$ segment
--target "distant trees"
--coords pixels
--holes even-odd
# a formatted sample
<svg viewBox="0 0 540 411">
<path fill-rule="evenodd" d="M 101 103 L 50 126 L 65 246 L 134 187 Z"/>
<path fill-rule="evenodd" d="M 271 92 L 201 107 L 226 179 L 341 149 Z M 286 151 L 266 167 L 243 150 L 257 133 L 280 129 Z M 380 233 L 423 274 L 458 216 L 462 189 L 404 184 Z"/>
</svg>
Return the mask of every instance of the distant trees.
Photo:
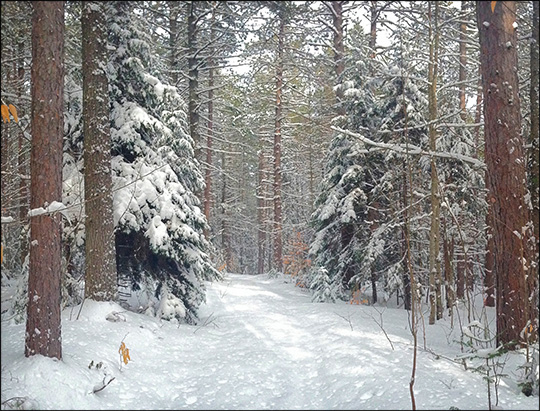
<svg viewBox="0 0 540 411">
<path fill-rule="evenodd" d="M 278 19 L 278 26 L 277 39 L 278 43 L 276 53 L 275 72 L 275 80 L 276 84 L 275 95 L 275 121 L 273 151 L 273 195 L 274 217 L 273 225 L 274 255 L 274 266 L 279 271 L 283 270 L 282 218 L 282 162 L 281 158 L 282 148 L 283 95 L 284 45 L 284 39 L 286 26 L 288 18 L 287 2 L 276 2 L 276 12 Z"/>
<path fill-rule="evenodd" d="M 11 122 L 2 121 L 1 145 L 1 183 L 2 215 L 10 215 L 17 219 L 26 220 L 29 205 L 30 167 L 30 130 L 28 126 L 30 114 L 30 70 L 32 2 L 11 2 L 2 4 L 2 37 L 11 41 L 2 41 L 2 105 L 11 104 L 15 106 L 18 114 L 18 122 L 11 115 Z M 10 278 L 16 278 L 22 269 L 27 271 L 28 266 L 29 238 L 29 226 L 27 221 L 23 224 L 3 224 L 1 229 L 4 258 L 2 266 L 3 273 Z"/>
<path fill-rule="evenodd" d="M 62 142 L 64 127 L 63 114 L 64 94 L 64 1 L 41 2 L 33 2 L 32 35 L 32 65 L 31 80 L 32 102 L 32 135 L 30 205 L 36 215 L 31 218 L 30 231 L 30 256 L 25 351 L 27 357 L 37 354 L 62 359 L 61 328 L 61 287 L 62 261 L 61 240 L 62 222 L 60 213 L 54 213 L 62 198 Z"/>
</svg>

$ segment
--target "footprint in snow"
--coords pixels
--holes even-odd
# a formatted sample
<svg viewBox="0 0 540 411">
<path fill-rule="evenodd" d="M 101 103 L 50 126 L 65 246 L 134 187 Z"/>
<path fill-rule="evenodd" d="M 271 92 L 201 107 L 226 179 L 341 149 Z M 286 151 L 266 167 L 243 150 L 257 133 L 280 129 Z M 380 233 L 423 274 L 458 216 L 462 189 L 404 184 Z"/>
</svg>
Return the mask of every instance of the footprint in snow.
<svg viewBox="0 0 540 411">
<path fill-rule="evenodd" d="M 195 404 L 193 403 L 197 402 L 197 397 L 195 396 L 191 396 L 186 399 L 186 404 L 188 405 Z"/>
</svg>

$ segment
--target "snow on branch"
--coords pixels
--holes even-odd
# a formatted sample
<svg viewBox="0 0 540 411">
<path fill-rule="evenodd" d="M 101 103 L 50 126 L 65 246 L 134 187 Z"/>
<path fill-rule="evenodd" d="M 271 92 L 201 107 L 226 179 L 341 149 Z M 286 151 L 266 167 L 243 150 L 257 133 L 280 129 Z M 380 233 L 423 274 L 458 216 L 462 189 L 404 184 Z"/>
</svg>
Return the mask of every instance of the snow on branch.
<svg viewBox="0 0 540 411">
<path fill-rule="evenodd" d="M 444 158 L 448 158 L 457 160 L 468 163 L 475 167 L 483 169 L 486 168 L 485 163 L 479 160 L 469 156 L 459 154 L 444 152 L 428 151 L 421 149 L 421 148 L 411 144 L 403 145 L 405 144 L 391 144 L 379 142 L 376 142 L 360 134 L 345 130 L 335 126 L 331 126 L 332 129 L 338 132 L 343 133 L 356 138 L 360 140 L 367 145 L 381 149 L 386 149 L 394 151 L 398 153 L 409 155 L 423 155 Z"/>
<path fill-rule="evenodd" d="M 34 217 L 45 214 L 51 214 L 59 212 L 69 221 L 69 217 L 66 211 L 67 208 L 62 202 L 54 201 L 52 203 L 46 206 L 46 208 L 42 207 L 35 208 L 28 211 L 28 217 Z"/>
</svg>

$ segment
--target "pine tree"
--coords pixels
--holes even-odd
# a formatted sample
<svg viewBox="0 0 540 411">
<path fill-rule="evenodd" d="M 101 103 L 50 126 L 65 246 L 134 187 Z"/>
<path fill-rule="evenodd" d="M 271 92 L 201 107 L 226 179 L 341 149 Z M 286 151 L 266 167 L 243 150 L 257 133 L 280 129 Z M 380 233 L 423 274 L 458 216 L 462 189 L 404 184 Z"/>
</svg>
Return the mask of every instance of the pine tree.
<svg viewBox="0 0 540 411">
<path fill-rule="evenodd" d="M 64 43 L 64 2 L 34 2 L 32 26 L 32 141 L 31 164 L 31 210 L 56 208 L 61 200 L 62 188 L 63 85 L 64 81 L 64 67 L 63 63 Z M 39 213 L 32 217 L 30 236 L 31 243 L 30 256 L 25 351 L 25 356 L 29 357 L 37 354 L 62 359 L 61 328 L 61 235 L 62 225 L 60 213 Z"/>
<path fill-rule="evenodd" d="M 368 234 L 359 223 L 365 219 L 367 198 L 364 189 L 364 170 L 360 165 L 363 159 L 361 152 L 362 146 L 349 137 L 343 134 L 338 134 L 332 142 L 327 157 L 327 163 L 324 170 L 324 177 L 320 185 L 320 192 L 312 218 L 315 234 L 309 253 L 315 266 L 325 267 L 332 282 L 346 290 L 352 287 L 350 281 L 359 270 L 362 262 L 362 257 L 359 251 L 361 239 Z"/>
<path fill-rule="evenodd" d="M 520 132 L 521 126 L 519 87 L 516 69 L 517 65 L 517 34 L 513 24 L 515 20 L 516 2 L 498 2 L 492 12 L 490 3 L 478 2 L 478 27 L 480 34 L 482 81 L 484 96 L 485 138 L 485 155 L 488 172 L 487 185 L 489 192 L 489 202 L 495 217 L 491 219 L 494 243 L 497 303 L 497 343 L 519 342 L 522 331 L 529 321 L 534 321 L 535 314 L 529 302 L 530 291 L 526 277 L 534 268 L 535 244 L 528 241 L 532 234 L 529 230 L 527 206 L 525 202 L 525 177 L 523 140 Z"/>
</svg>

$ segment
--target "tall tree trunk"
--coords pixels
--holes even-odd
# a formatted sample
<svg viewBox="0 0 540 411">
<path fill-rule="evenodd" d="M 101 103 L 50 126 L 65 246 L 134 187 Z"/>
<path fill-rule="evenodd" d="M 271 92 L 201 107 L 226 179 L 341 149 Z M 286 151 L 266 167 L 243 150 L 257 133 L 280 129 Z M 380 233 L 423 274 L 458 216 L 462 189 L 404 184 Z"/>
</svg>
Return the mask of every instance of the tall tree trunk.
<svg viewBox="0 0 540 411">
<path fill-rule="evenodd" d="M 403 213 L 402 228 L 401 232 L 402 236 L 402 258 L 404 293 L 404 308 L 407 310 L 411 310 L 411 278 L 413 274 L 410 270 L 410 263 L 409 258 L 410 254 L 409 241 L 410 236 L 409 233 L 408 199 L 407 181 L 406 170 L 404 170 L 403 175 L 401 195 L 401 201 Z"/>
<path fill-rule="evenodd" d="M 196 1 L 191 1 L 187 3 L 188 11 L 187 26 L 188 34 L 188 79 L 189 95 L 188 100 L 189 120 L 190 134 L 194 143 L 195 149 L 195 156 L 199 161 L 201 158 L 201 141 L 199 127 L 199 103 L 198 76 L 199 72 L 197 52 L 197 30 Z"/>
<path fill-rule="evenodd" d="M 442 318 L 441 282 L 442 283 L 440 258 L 439 254 L 440 242 L 440 207 L 439 184 L 435 160 L 432 156 L 430 164 L 431 170 L 431 220 L 430 235 L 429 258 L 429 285 L 430 309 L 429 324 L 434 324 L 436 319 Z M 432 17 L 432 7 L 433 3 L 429 3 L 428 9 L 430 40 L 430 58 L 428 68 L 429 96 L 429 118 L 430 122 L 429 129 L 430 150 L 436 152 L 437 130 L 436 126 L 433 122 L 437 119 L 437 94 L 438 56 L 439 28 L 438 27 L 438 3 L 434 3 L 435 11 Z"/>
<path fill-rule="evenodd" d="M 377 8 L 377 1 L 370 1 L 370 30 L 369 47 L 371 51 L 370 56 L 373 60 L 376 55 L 376 50 L 377 28 L 377 22 L 379 14 Z"/>
<path fill-rule="evenodd" d="M 529 319 L 533 320 L 528 300 L 526 274 L 532 274 L 531 254 L 527 247 L 527 240 L 530 234 L 525 228 L 528 218 L 525 196 L 524 142 L 521 133 L 520 100 L 518 95 L 519 87 L 516 67 L 518 67 L 517 52 L 517 35 L 514 25 L 516 17 L 516 1 L 495 2 L 494 12 L 491 8 L 492 3 L 478 1 L 477 5 L 484 102 L 485 138 L 485 154 L 488 176 L 486 184 L 489 190 L 489 201 L 493 213 L 491 219 L 494 247 L 496 282 L 497 344 L 520 340 L 520 334 Z"/>
<path fill-rule="evenodd" d="M 212 176 L 211 172 L 212 164 L 212 151 L 214 127 L 213 114 L 214 116 L 214 75 L 213 60 L 210 56 L 208 60 L 208 74 L 209 78 L 208 83 L 208 105 L 207 136 L 206 159 L 205 182 L 203 207 L 205 216 L 208 223 L 210 222 L 211 198 L 211 190 Z M 211 24 L 210 43 L 214 44 L 215 30 L 214 24 L 215 18 L 215 8 L 212 9 Z M 205 229 L 205 237 L 209 240 L 209 234 L 207 229 Z M 211 56 L 213 53 L 211 50 L 210 52 Z"/>
<path fill-rule="evenodd" d="M 257 226 L 258 238 L 258 274 L 264 273 L 265 246 L 266 240 L 266 226 L 265 222 L 266 218 L 266 203 L 265 196 L 266 194 L 264 189 L 265 185 L 265 166 L 264 152 L 261 146 L 258 155 L 258 174 L 257 197 L 257 216 L 258 222 Z"/>
<path fill-rule="evenodd" d="M 64 1 L 38 1 L 33 3 L 31 88 L 32 106 L 31 199 L 31 209 L 46 207 L 55 201 L 62 202 L 63 102 L 64 76 Z M 61 213 L 39 215 L 31 218 L 31 239 L 25 350 L 26 357 L 38 354 L 48 357 L 62 358 L 61 332 L 61 226 Z"/>
<path fill-rule="evenodd" d="M 464 253 L 462 250 L 462 254 L 458 256 L 456 267 L 456 295 L 457 299 L 463 300 L 465 297 L 465 266 Z"/>
<path fill-rule="evenodd" d="M 107 29 L 105 24 L 106 2 L 84 1 L 81 20 L 82 32 L 83 87 L 84 155 L 85 221 L 85 297 L 98 301 L 115 301 L 117 294 L 117 276 L 115 255 L 111 163 L 111 142 L 109 112 L 108 81 L 105 69 L 108 60 L 107 53 Z"/>
<path fill-rule="evenodd" d="M 276 67 L 276 96 L 275 119 L 274 146 L 273 145 L 274 159 L 274 225 L 273 229 L 274 237 L 274 258 L 275 268 L 279 271 L 283 271 L 282 247 L 282 181 L 281 158 L 283 105 L 282 99 L 283 77 L 283 58 L 284 46 L 285 24 L 285 12 L 283 5 L 279 10 L 279 21 L 278 44 Z"/>
<path fill-rule="evenodd" d="M 496 277 L 494 261 L 494 245 L 492 231 L 491 229 L 492 225 L 490 221 L 492 212 L 492 208 L 489 203 L 489 194 L 487 195 L 488 207 L 486 217 L 486 230 L 487 240 L 484 266 L 485 270 L 484 283 L 485 294 L 484 304 L 489 307 L 495 307 L 495 279 Z M 475 123 L 479 124 L 481 120 L 482 108 L 482 98 L 483 94 L 482 89 L 482 80 L 481 76 L 482 72 L 482 68 L 479 64 L 479 77 L 477 91 Z M 480 140 L 480 126 L 475 126 L 475 134 L 476 158 L 480 158 L 481 149 Z M 489 193 L 488 182 L 488 172 L 486 169 L 484 180 Z M 463 294 L 461 297 L 458 298 L 463 298 Z"/>
<path fill-rule="evenodd" d="M 529 157 L 528 161 L 529 185 L 529 193 L 532 203 L 532 214 L 531 218 L 533 225 L 533 233 L 535 241 L 531 245 L 531 255 L 530 259 L 535 262 L 536 266 L 532 268 L 537 274 L 539 261 L 540 243 L 539 222 L 540 218 L 539 197 L 539 191 L 540 155 L 539 148 L 540 144 L 539 137 L 539 123 L 540 119 L 539 106 L 539 6 L 538 2 L 533 1 L 533 9 L 532 34 L 530 68 L 531 73 L 530 96 L 531 124 L 531 131 L 529 139 Z M 539 290 L 539 276 L 529 274 L 527 278 L 530 309 L 529 318 L 538 318 Z M 533 339 L 537 340 L 538 336 L 538 332 L 536 332 Z"/>
<path fill-rule="evenodd" d="M 467 53 L 467 23 L 465 18 L 468 8 L 468 2 L 462 0 L 461 5 L 461 16 L 459 44 L 459 76 L 458 80 L 459 86 L 459 103 L 461 120 L 466 121 L 467 117 L 466 98 L 466 83 L 465 85 L 466 77 Z"/>
<path fill-rule="evenodd" d="M 534 229 L 534 234 L 537 242 L 536 245 L 537 253 L 539 250 L 539 242 L 540 237 L 539 228 L 540 211 L 539 204 L 539 178 L 540 162 L 539 139 L 539 120 L 540 116 L 539 107 L 539 12 L 539 2 L 533 1 L 532 41 L 530 47 L 530 66 L 531 76 L 530 93 L 531 129 L 529 143 L 530 150 L 528 163 L 529 177 L 529 190 L 531 194 L 532 206 L 532 218 Z M 535 259 L 538 263 L 538 254 Z"/>
<path fill-rule="evenodd" d="M 178 86 L 178 33 L 178 17 L 179 13 L 178 2 L 174 1 L 168 1 L 169 9 L 169 46 L 170 50 L 169 61 L 170 75 L 171 81 L 174 86 Z"/>
<path fill-rule="evenodd" d="M 233 263 L 229 225 L 228 195 L 227 184 L 227 177 L 223 171 L 222 173 L 222 182 L 221 205 L 221 212 L 222 216 L 221 223 L 221 244 L 224 251 L 225 264 L 229 273 L 234 271 Z M 222 151 L 222 170 L 226 170 L 226 157 L 225 150 Z M 228 149 L 230 152 L 230 142 Z"/>
<path fill-rule="evenodd" d="M 449 235 L 447 230 L 446 219 L 443 219 L 443 243 L 444 265 L 445 280 L 446 302 L 446 309 L 452 309 L 455 300 L 454 287 L 453 255 L 454 243 L 453 238 Z"/>
<path fill-rule="evenodd" d="M 371 26 L 369 44 L 371 50 L 370 58 L 375 60 L 376 54 L 377 24 L 379 14 L 377 8 L 377 1 L 371 1 L 370 4 L 371 11 L 370 18 L 370 28 Z M 379 202 L 375 200 L 368 212 L 368 218 L 371 223 L 370 228 L 372 235 L 379 226 L 378 222 L 379 218 Z M 372 289 L 372 303 L 374 304 L 378 301 L 376 281 L 377 280 L 375 267 L 373 262 L 370 268 L 370 277 Z M 370 64 L 370 76 L 374 77 L 374 64 Z"/>
<path fill-rule="evenodd" d="M 344 116 L 346 113 L 344 105 L 344 90 L 342 86 L 343 76 L 345 68 L 345 60 L 343 25 L 343 1 L 332 1 L 331 3 L 334 32 L 333 40 L 334 52 L 334 65 L 336 80 L 336 105 L 336 109 L 338 116 Z"/>
</svg>

